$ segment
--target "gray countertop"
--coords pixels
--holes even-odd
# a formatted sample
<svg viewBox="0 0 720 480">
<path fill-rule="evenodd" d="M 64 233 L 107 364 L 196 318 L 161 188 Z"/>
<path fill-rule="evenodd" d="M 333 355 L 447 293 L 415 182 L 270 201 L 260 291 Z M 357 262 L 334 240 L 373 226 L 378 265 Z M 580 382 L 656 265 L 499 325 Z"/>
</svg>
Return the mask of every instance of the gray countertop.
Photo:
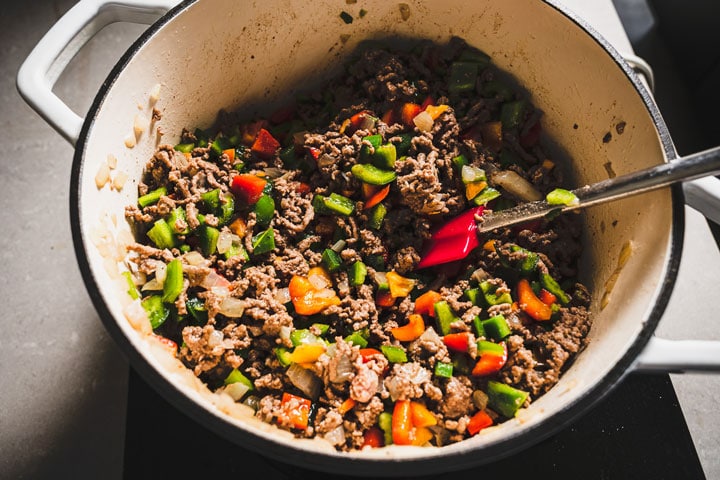
<svg viewBox="0 0 720 480">
<path fill-rule="evenodd" d="M 69 223 L 69 177 L 74 149 L 23 102 L 15 88 L 15 76 L 20 65 L 50 26 L 74 4 L 74 0 L 39 0 L 32 2 L 15 2 L 3 8 L 4 27 L 0 31 L 0 94 L 2 101 L 0 116 L 6 140 L 0 156 L 0 193 L 4 207 L 0 212 L 0 224 L 6 232 L 0 240 L 2 254 L 0 303 L 5 306 L 0 351 L 0 478 L 122 478 L 128 364 L 102 326 L 86 292 L 76 263 Z M 704 218 L 687 206 L 687 229 L 679 279 L 658 334 L 670 338 L 694 337 L 720 339 L 720 331 L 713 325 L 717 312 L 704 297 L 717 279 L 720 255 Z M 83 50 L 60 79 L 55 90 L 76 112 L 86 112 L 101 82 L 130 43 L 145 29 L 141 25 L 117 24 L 106 28 Z M 716 410 L 720 379 L 717 375 L 684 374 L 671 376 L 697 449 L 708 478 L 720 478 L 720 461 L 715 454 L 720 448 L 720 415 Z M 563 2 L 596 27 L 620 52 L 631 52 L 630 44 L 610 0 L 589 2 L 568 0 Z"/>
</svg>

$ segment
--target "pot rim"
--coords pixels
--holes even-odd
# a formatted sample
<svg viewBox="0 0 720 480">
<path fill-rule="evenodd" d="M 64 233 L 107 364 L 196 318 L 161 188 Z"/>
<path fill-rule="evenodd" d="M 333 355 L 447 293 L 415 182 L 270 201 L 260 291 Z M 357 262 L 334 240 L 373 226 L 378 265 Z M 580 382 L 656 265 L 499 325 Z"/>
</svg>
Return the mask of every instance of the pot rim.
<svg viewBox="0 0 720 480">
<path fill-rule="evenodd" d="M 407 460 L 366 458 L 321 452 L 317 455 L 308 455 L 306 450 L 292 448 L 241 429 L 192 400 L 148 362 L 125 335 L 103 299 L 85 251 L 81 221 L 82 198 L 81 177 L 88 137 L 104 101 L 120 74 L 138 51 L 165 25 L 198 0 L 183 0 L 153 24 L 137 38 L 113 67 L 100 88 L 85 118 L 76 144 L 71 171 L 70 194 L 70 214 L 72 238 L 79 269 L 91 300 L 105 327 L 138 374 L 171 404 L 194 420 L 232 442 L 273 460 L 330 473 L 347 473 L 349 465 L 355 471 L 388 477 L 388 465 L 403 463 L 402 474 L 426 475 L 430 473 L 455 471 L 499 460 L 525 449 L 557 433 L 590 409 L 606 396 L 631 370 L 636 358 L 644 349 L 654 332 L 667 306 L 677 277 L 683 244 L 685 201 L 681 185 L 670 186 L 672 202 L 672 218 L 671 241 L 665 274 L 656 301 L 636 338 L 616 364 L 592 387 L 563 410 L 545 418 L 529 429 L 483 447 L 481 459 L 475 449 L 458 450 Z M 624 60 L 621 54 L 587 22 L 554 0 L 540 0 L 560 13 L 591 37 L 612 59 L 623 72 L 640 96 L 653 121 L 667 161 L 676 158 L 677 154 L 667 127 L 651 95 Z"/>
</svg>

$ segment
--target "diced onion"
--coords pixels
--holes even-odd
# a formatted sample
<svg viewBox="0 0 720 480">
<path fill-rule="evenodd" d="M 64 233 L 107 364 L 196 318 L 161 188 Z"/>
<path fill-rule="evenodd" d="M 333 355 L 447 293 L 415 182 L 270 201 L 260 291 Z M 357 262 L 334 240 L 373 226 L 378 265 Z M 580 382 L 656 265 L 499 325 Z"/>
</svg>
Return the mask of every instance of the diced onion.
<svg viewBox="0 0 720 480">
<path fill-rule="evenodd" d="M 218 330 L 213 330 L 208 337 L 208 341 L 207 343 L 210 348 L 213 348 L 221 345 L 224 338 L 223 332 Z"/>
<path fill-rule="evenodd" d="M 115 169 L 117 166 L 117 158 L 112 154 L 108 154 L 107 159 L 107 163 L 110 169 Z"/>
<path fill-rule="evenodd" d="M 481 390 L 475 390 L 472 394 L 472 399 L 473 403 L 478 410 L 483 410 L 487 407 L 488 399 L 488 395 Z"/>
<path fill-rule="evenodd" d="M 149 120 L 142 114 L 139 113 L 134 117 L 133 130 L 137 138 L 148 128 L 149 124 Z"/>
<path fill-rule="evenodd" d="M 159 100 L 161 88 L 161 84 L 158 83 L 153 86 L 150 92 L 149 99 L 150 103 L 153 105 Z"/>
<path fill-rule="evenodd" d="M 200 285 L 207 289 L 211 289 L 217 287 L 223 287 L 228 288 L 229 284 L 228 280 L 223 276 L 218 274 L 215 270 L 211 270 L 209 274 L 205 276 L 203 280 Z"/>
<path fill-rule="evenodd" d="M 485 171 L 477 167 L 469 165 L 463 165 L 461 170 L 461 174 L 462 182 L 465 184 L 483 181 L 486 179 Z"/>
<path fill-rule="evenodd" d="M 332 430 L 331 430 L 324 435 L 324 439 L 333 445 L 341 445 L 345 443 L 345 431 L 342 423 Z"/>
<path fill-rule="evenodd" d="M 374 275 L 375 282 L 379 285 L 387 284 L 388 283 L 387 279 L 386 272 L 382 272 L 376 271 Z"/>
<path fill-rule="evenodd" d="M 322 275 L 312 274 L 308 276 L 308 280 L 315 289 L 318 290 L 325 289 L 331 285 L 326 277 Z"/>
<path fill-rule="evenodd" d="M 228 231 L 223 230 L 219 234 L 217 242 L 217 249 L 218 253 L 223 254 L 229 250 L 232 246 L 232 234 Z"/>
<path fill-rule="evenodd" d="M 319 396 L 322 386 L 322 382 L 312 371 L 301 366 L 298 364 L 294 363 L 287 369 L 286 373 L 292 384 L 313 400 Z"/>
<path fill-rule="evenodd" d="M 323 154 L 317 159 L 317 163 L 318 167 L 326 167 L 332 165 L 336 162 L 335 158 L 327 154 Z"/>
<path fill-rule="evenodd" d="M 99 168 L 96 174 L 95 179 L 96 187 L 99 189 L 103 187 L 110 179 L 110 169 L 107 163 L 102 163 Z"/>
<path fill-rule="evenodd" d="M 280 177 L 286 173 L 286 171 L 282 169 L 275 167 L 268 167 L 263 169 L 266 175 L 270 178 L 275 179 Z"/>
<path fill-rule="evenodd" d="M 206 261 L 205 257 L 200 253 L 196 251 L 191 251 L 184 254 L 184 260 L 188 265 L 195 266 L 199 266 L 204 265 Z"/>
<path fill-rule="evenodd" d="M 492 174 L 492 181 L 497 185 L 501 187 L 509 193 L 525 201 L 537 201 L 543 198 L 542 194 L 528 181 L 514 171 L 510 170 L 502 170 Z"/>
<path fill-rule="evenodd" d="M 348 355 L 342 355 L 337 361 L 335 369 L 330 371 L 329 379 L 333 383 L 343 383 L 352 379 L 354 373 L 354 369 L 351 361 Z"/>
<path fill-rule="evenodd" d="M 220 305 L 219 312 L 224 315 L 231 318 L 235 318 L 242 317 L 246 305 L 244 301 L 240 299 L 233 297 L 228 296 L 223 299 Z"/>
<path fill-rule="evenodd" d="M 432 130 L 434 122 L 431 115 L 426 111 L 421 112 L 413 118 L 413 122 L 419 130 L 424 132 L 428 132 Z"/>
<path fill-rule="evenodd" d="M 344 249 L 347 244 L 347 242 L 346 241 L 341 239 L 336 242 L 331 248 L 331 249 L 337 253 L 339 253 Z"/>
<path fill-rule="evenodd" d="M 163 285 L 158 282 L 157 278 L 154 278 L 144 284 L 141 289 L 143 292 L 148 291 L 159 291 L 163 289 Z"/>
<path fill-rule="evenodd" d="M 155 278 L 161 287 L 163 286 L 167 275 L 167 267 L 166 263 L 158 262 L 155 269 Z"/>
<path fill-rule="evenodd" d="M 280 327 L 279 337 L 284 341 L 286 341 L 290 339 L 290 334 L 292 331 L 292 327 L 285 325 L 284 325 Z"/>
<path fill-rule="evenodd" d="M 289 303 L 291 300 L 290 292 L 288 287 L 284 287 L 277 290 L 275 295 L 275 299 L 278 303 L 285 304 Z"/>
<path fill-rule="evenodd" d="M 236 382 L 228 385 L 224 388 L 224 392 L 228 394 L 232 398 L 236 401 L 240 401 L 247 393 L 250 390 L 249 386 L 241 382 Z"/>
<path fill-rule="evenodd" d="M 313 295 L 317 298 L 331 298 L 335 296 L 336 294 L 334 290 L 329 288 L 325 288 L 323 289 L 317 290 Z"/>
</svg>

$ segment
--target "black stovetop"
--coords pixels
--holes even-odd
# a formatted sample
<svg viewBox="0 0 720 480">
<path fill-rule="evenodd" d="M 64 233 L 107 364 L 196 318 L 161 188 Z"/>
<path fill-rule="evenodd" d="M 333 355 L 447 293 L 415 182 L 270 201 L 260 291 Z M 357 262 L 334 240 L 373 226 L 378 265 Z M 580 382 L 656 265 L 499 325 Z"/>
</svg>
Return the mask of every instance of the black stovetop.
<svg viewBox="0 0 720 480">
<path fill-rule="evenodd" d="M 705 479 L 702 468 L 671 382 L 668 375 L 630 374 L 605 398 L 573 424 L 535 446 L 494 463 L 486 464 L 464 471 L 428 476 L 437 480 L 469 478 L 500 479 L 537 478 L 546 479 Z M 220 437 L 173 407 L 144 382 L 138 374 L 130 370 L 124 461 L 124 479 L 239 478 L 259 475 L 264 480 L 303 479 L 319 480 L 345 478 L 277 462 L 242 448 Z"/>
</svg>

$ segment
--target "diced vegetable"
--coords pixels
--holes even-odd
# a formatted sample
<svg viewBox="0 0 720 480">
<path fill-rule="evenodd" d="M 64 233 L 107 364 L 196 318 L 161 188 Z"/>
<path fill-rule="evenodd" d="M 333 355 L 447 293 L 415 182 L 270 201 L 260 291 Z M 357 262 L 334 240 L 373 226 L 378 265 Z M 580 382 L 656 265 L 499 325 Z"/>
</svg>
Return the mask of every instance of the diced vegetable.
<svg viewBox="0 0 720 480">
<path fill-rule="evenodd" d="M 274 350 L 277 358 L 279 362 L 283 367 L 287 367 L 291 365 L 292 361 L 291 360 L 291 353 L 287 348 L 283 347 L 276 347 Z"/>
<path fill-rule="evenodd" d="M 479 411 L 471 417 L 469 423 L 468 421 L 467 429 L 470 435 L 475 435 L 481 430 L 492 425 L 493 421 L 491 417 L 483 410 Z"/>
<path fill-rule="evenodd" d="M 434 372 L 436 376 L 447 378 L 451 378 L 453 375 L 453 364 L 451 363 L 437 362 L 435 365 Z"/>
<path fill-rule="evenodd" d="M 435 312 L 434 305 L 442 299 L 442 296 L 437 292 L 433 290 L 429 290 L 415 299 L 414 313 L 428 315 L 435 318 Z"/>
<path fill-rule="evenodd" d="M 392 433 L 393 443 L 399 445 L 410 445 L 412 442 L 411 432 L 412 434 L 412 417 L 410 405 L 410 400 L 397 400 L 394 407 L 392 417 Z"/>
<path fill-rule="evenodd" d="M 270 252 L 275 249 L 274 230 L 271 226 L 268 229 L 262 232 L 253 238 L 252 242 L 253 252 L 254 255 L 259 255 Z"/>
<path fill-rule="evenodd" d="M 401 109 L 401 120 L 403 124 L 407 127 L 414 127 L 413 119 L 424 110 L 422 108 L 419 104 L 413 103 L 404 103 Z"/>
<path fill-rule="evenodd" d="M 329 272 L 334 272 L 340 269 L 342 265 L 342 260 L 338 254 L 333 250 L 328 248 L 323 251 L 322 256 L 322 260 L 325 267 Z"/>
<path fill-rule="evenodd" d="M 471 373 L 474 376 L 484 376 L 491 375 L 498 372 L 505 364 L 507 360 L 507 348 L 505 343 L 496 343 L 480 340 L 477 343 L 479 357 Z"/>
<path fill-rule="evenodd" d="M 387 210 L 384 204 L 379 203 L 373 207 L 368 214 L 368 225 L 372 228 L 376 230 L 380 229 L 385 218 Z"/>
<path fill-rule="evenodd" d="M 425 332 L 425 325 L 422 316 L 418 314 L 410 314 L 408 317 L 408 324 L 391 329 L 391 333 L 396 340 L 403 341 L 412 341 L 420 337 Z"/>
<path fill-rule="evenodd" d="M 546 200 L 549 204 L 554 205 L 562 205 L 569 206 L 578 204 L 579 200 L 577 196 L 572 192 L 565 189 L 560 188 L 556 188 L 548 193 L 546 196 Z"/>
<path fill-rule="evenodd" d="M 368 342 L 364 335 L 360 331 L 356 331 L 345 337 L 345 341 L 359 346 L 363 348 L 367 347 Z"/>
<path fill-rule="evenodd" d="M 326 348 L 324 344 L 320 343 L 314 344 L 301 344 L 294 348 L 290 355 L 289 360 L 293 363 L 298 363 L 300 364 L 317 361 L 320 356 L 325 352 Z"/>
<path fill-rule="evenodd" d="M 254 386 L 253 382 L 236 368 L 234 368 L 227 376 L 224 381 L 224 384 L 227 385 L 234 383 L 241 383 L 247 386 L 250 390 L 254 390 Z"/>
<path fill-rule="evenodd" d="M 375 206 L 379 203 L 386 198 L 390 191 L 390 184 L 388 184 L 383 187 L 379 188 L 370 196 L 366 200 L 363 209 L 369 209 Z M 362 184 L 365 185 L 370 185 L 368 184 Z"/>
<path fill-rule="evenodd" d="M 275 212 L 275 203 L 273 199 L 270 195 L 264 194 L 259 197 L 259 198 L 255 204 L 254 211 L 256 215 L 256 220 L 259 225 L 264 226 L 268 225 L 272 219 Z"/>
<path fill-rule="evenodd" d="M 544 273 L 540 275 L 540 279 L 543 286 L 549 292 L 556 296 L 560 303 L 564 305 L 568 304 L 571 300 L 570 297 L 550 274 Z"/>
<path fill-rule="evenodd" d="M 361 181 L 373 185 L 384 185 L 388 184 L 396 179 L 396 173 L 392 170 L 379 168 L 371 163 L 364 164 L 356 164 L 352 166 L 351 171 L 353 175 Z"/>
<path fill-rule="evenodd" d="M 524 278 L 517 283 L 518 300 L 520 308 L 531 317 L 536 320 L 541 321 L 550 320 L 552 315 L 552 309 L 538 298 L 534 292 L 528 280 Z"/>
<path fill-rule="evenodd" d="M 483 205 L 481 206 L 487 205 L 487 203 L 501 196 L 501 194 L 498 190 L 488 186 L 486 186 L 481 192 L 481 193 L 473 198 L 472 201 L 475 205 Z"/>
<path fill-rule="evenodd" d="M 506 417 L 510 418 L 514 417 L 520 407 L 524 404 L 530 394 L 500 382 L 494 381 L 489 381 L 487 386 L 488 404 L 491 408 Z"/>
<path fill-rule="evenodd" d="M 503 340 L 512 333 L 507 321 L 503 315 L 497 315 L 481 322 L 485 335 L 497 341 Z"/>
<path fill-rule="evenodd" d="M 127 292 L 130 297 L 134 300 L 140 298 L 140 293 L 137 288 L 132 277 L 132 273 L 126 270 L 122 272 L 122 276 L 125 278 L 128 288 Z"/>
<path fill-rule="evenodd" d="M 347 216 L 351 215 L 354 211 L 355 207 L 355 202 L 348 198 L 332 192 L 329 196 L 316 195 L 313 199 L 313 206 L 318 213 L 323 214 L 336 213 Z"/>
<path fill-rule="evenodd" d="M 382 352 L 386 357 L 390 363 L 404 363 L 408 361 L 406 352 L 403 348 L 399 346 L 389 345 L 383 345 L 380 347 Z"/>
<path fill-rule="evenodd" d="M 156 221 L 151 229 L 147 231 L 147 235 L 159 249 L 166 249 L 173 248 L 176 244 L 176 239 L 171 227 L 167 224 L 165 220 L 161 218 Z"/>
<path fill-rule="evenodd" d="M 308 399 L 284 392 L 281 401 L 281 411 L 279 413 L 283 420 L 289 423 L 295 428 L 301 430 L 306 430 L 309 423 L 309 416 L 312 403 Z"/>
<path fill-rule="evenodd" d="M 301 315 L 311 315 L 320 313 L 326 308 L 332 305 L 340 305 L 340 300 L 332 289 L 328 288 L 317 289 L 306 277 L 296 275 L 291 278 L 289 285 L 291 300 L 296 312 Z"/>
<path fill-rule="evenodd" d="M 436 418 L 425 405 L 417 401 L 411 401 L 410 405 L 411 415 L 411 420 L 414 427 L 426 427 L 430 426 L 437 425 L 437 420 Z"/>
<path fill-rule="evenodd" d="M 367 430 L 363 433 L 363 440 L 362 447 L 379 448 L 385 445 L 384 438 L 384 434 L 382 430 L 378 427 L 373 426 Z"/>
<path fill-rule="evenodd" d="M 502 104 L 500 116 L 503 129 L 510 130 L 518 128 L 524 117 L 527 108 L 527 104 L 525 100 L 517 100 Z"/>
<path fill-rule="evenodd" d="M 450 350 L 458 352 L 467 352 L 469 346 L 470 338 L 470 334 L 467 332 L 459 332 L 457 333 L 448 333 L 442 337 L 443 342 Z"/>
<path fill-rule="evenodd" d="M 250 151 L 259 157 L 267 160 L 274 156 L 280 148 L 280 144 L 267 129 L 261 128 L 258 132 Z"/>
<path fill-rule="evenodd" d="M 366 278 L 367 272 L 367 268 L 365 264 L 360 261 L 355 261 L 351 266 L 349 273 L 349 281 L 350 285 L 354 286 L 358 286 L 364 284 Z"/>
<path fill-rule="evenodd" d="M 480 290 L 483 292 L 483 297 L 487 305 L 491 306 L 500 304 L 505 303 L 512 303 L 512 298 L 509 292 L 502 292 L 501 294 L 497 294 L 497 286 L 493 285 L 488 281 L 482 281 L 479 285 Z"/>
<path fill-rule="evenodd" d="M 168 224 L 174 233 L 180 235 L 186 235 L 190 233 L 190 228 L 188 227 L 185 209 L 179 206 L 172 210 L 167 220 Z"/>
<path fill-rule="evenodd" d="M 206 257 L 214 254 L 217 248 L 217 244 L 220 232 L 217 228 L 206 225 L 201 225 L 199 232 L 199 237 L 201 249 L 203 253 Z"/>
<path fill-rule="evenodd" d="M 408 296 L 417 283 L 417 281 L 413 279 L 401 276 L 401 275 L 394 271 L 389 271 L 386 275 L 387 280 L 390 292 L 393 297 L 404 297 Z"/>
<path fill-rule="evenodd" d="M 266 179 L 257 176 L 253 174 L 240 174 L 234 176 L 232 182 L 231 186 L 233 193 L 249 205 L 254 205 L 264 193 L 265 188 L 268 183 Z"/>
<path fill-rule="evenodd" d="M 167 303 L 173 303 L 183 290 L 183 269 L 181 260 L 176 258 L 168 263 L 166 271 L 166 278 L 163 284 L 163 293 L 162 300 Z"/>
<path fill-rule="evenodd" d="M 451 324 L 460 320 L 452 310 L 447 301 L 443 300 L 435 303 L 434 308 L 437 324 L 440 334 L 444 336 L 449 334 L 451 329 Z"/>
<path fill-rule="evenodd" d="M 478 74 L 478 64 L 474 62 L 461 62 L 459 61 L 451 63 L 448 84 L 448 91 L 452 94 L 458 94 L 472 91 L 474 90 Z"/>
<path fill-rule="evenodd" d="M 384 444 L 389 445 L 393 443 L 392 427 L 392 423 L 393 415 L 388 412 L 382 412 L 378 417 L 378 424 L 379 428 L 383 431 L 384 435 Z"/>
<path fill-rule="evenodd" d="M 163 186 L 156 189 L 138 198 L 138 204 L 143 208 L 153 204 L 157 203 L 160 197 L 167 195 L 167 188 Z"/>
<path fill-rule="evenodd" d="M 162 325 L 167 319 L 170 313 L 164 304 L 160 295 L 151 295 L 143 299 L 141 303 L 147 314 L 152 328 L 156 329 Z"/>
</svg>

